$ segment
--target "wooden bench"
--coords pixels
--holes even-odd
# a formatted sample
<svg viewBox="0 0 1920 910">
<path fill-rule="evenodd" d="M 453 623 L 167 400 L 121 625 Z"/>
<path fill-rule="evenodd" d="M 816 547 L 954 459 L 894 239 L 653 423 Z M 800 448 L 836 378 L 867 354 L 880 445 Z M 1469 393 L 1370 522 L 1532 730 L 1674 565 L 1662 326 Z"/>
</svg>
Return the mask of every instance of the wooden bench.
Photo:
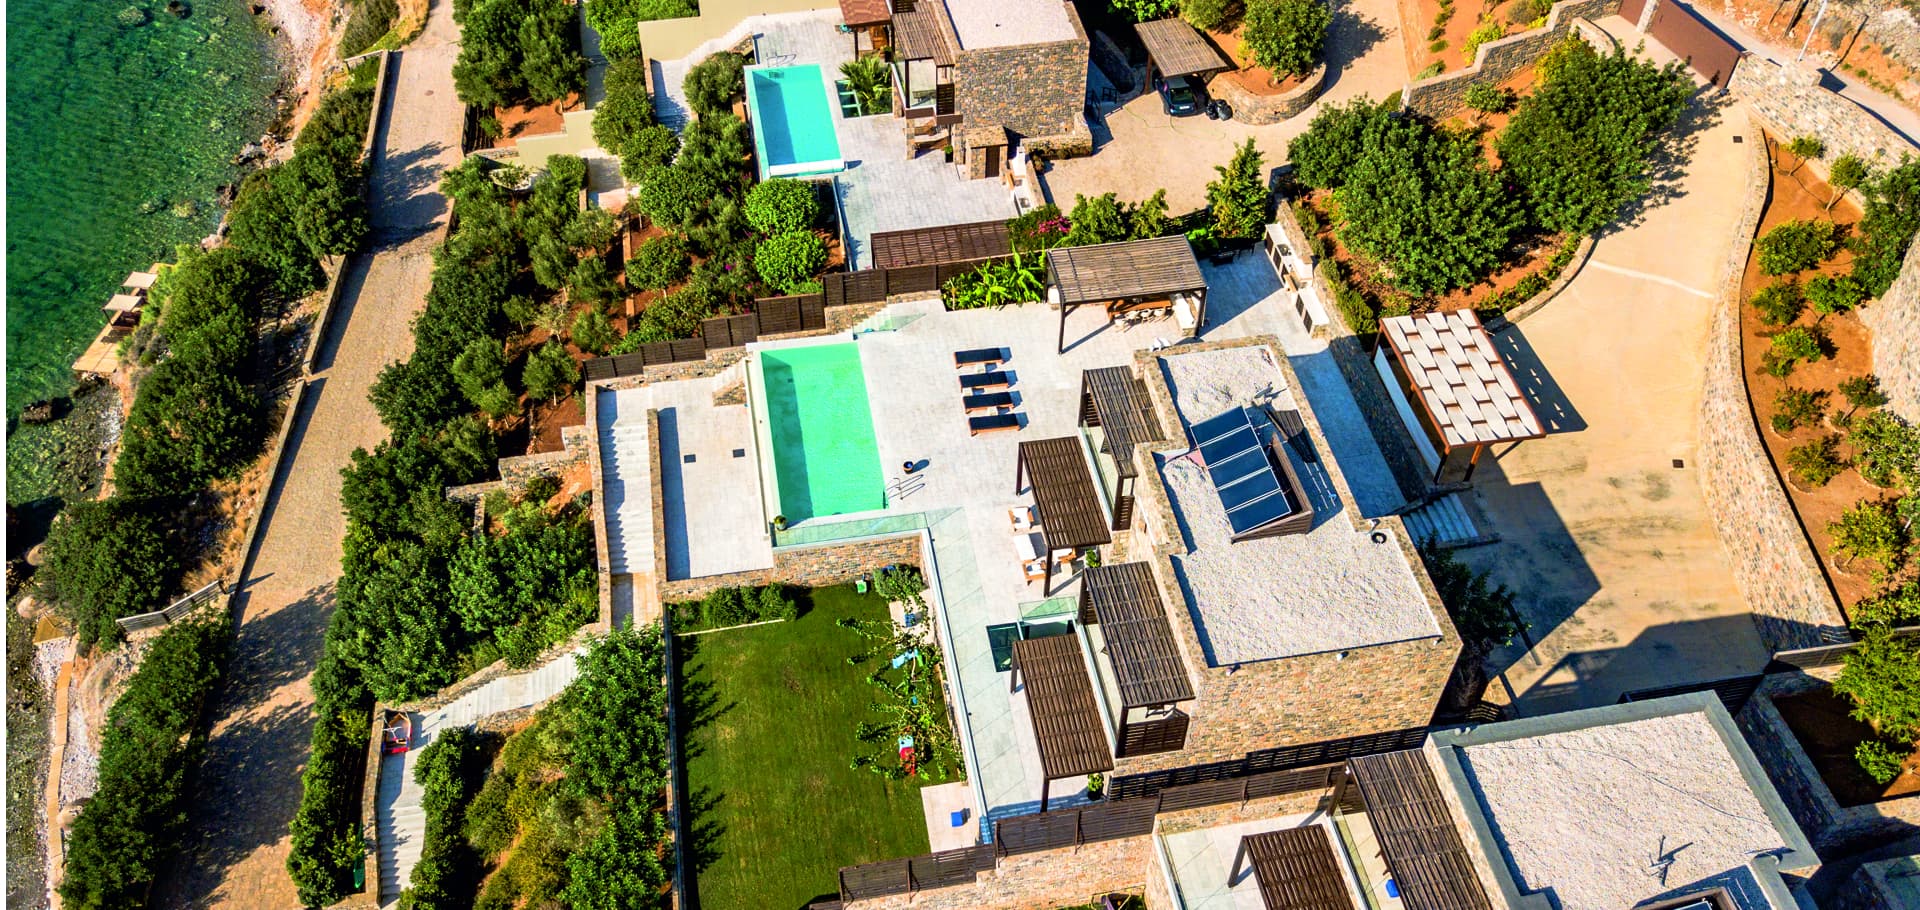
<svg viewBox="0 0 1920 910">
<path fill-rule="evenodd" d="M 975 366 L 999 366 L 1006 361 L 1001 348 L 996 348 L 977 349 L 955 352 L 955 365 L 957 369 L 962 369 Z"/>
<path fill-rule="evenodd" d="M 1013 414 L 997 414 L 993 415 L 969 417 L 969 436 L 975 436 L 985 432 L 994 432 L 1010 430 L 1018 430 L 1020 425 L 1018 416 Z"/>
<path fill-rule="evenodd" d="M 985 411 L 994 411 L 1000 408 L 1013 407 L 1013 396 L 1008 392 L 975 394 L 963 398 L 963 408 L 969 415 Z"/>
<path fill-rule="evenodd" d="M 1010 379 L 1007 373 L 996 371 L 961 375 L 959 379 L 960 387 L 966 391 L 977 391 L 987 389 L 1004 389 L 1010 385 Z"/>
</svg>

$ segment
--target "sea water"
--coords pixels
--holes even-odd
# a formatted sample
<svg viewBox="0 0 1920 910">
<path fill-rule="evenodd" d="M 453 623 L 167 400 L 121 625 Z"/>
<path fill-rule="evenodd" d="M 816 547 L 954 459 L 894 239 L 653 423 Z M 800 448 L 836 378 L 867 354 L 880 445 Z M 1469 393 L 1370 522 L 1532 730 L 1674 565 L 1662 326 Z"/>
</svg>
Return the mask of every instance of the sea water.
<svg viewBox="0 0 1920 910">
<path fill-rule="evenodd" d="M 6 402 L 10 418 L 28 403 L 65 393 L 71 385 L 70 365 L 106 322 L 100 309 L 128 272 L 171 257 L 173 247 L 209 234 L 218 223 L 217 190 L 240 174 L 233 157 L 268 128 L 279 67 L 264 22 L 251 15 L 246 0 L 189 0 L 184 19 L 167 11 L 164 0 L 41 0 L 7 3 Z"/>
</svg>

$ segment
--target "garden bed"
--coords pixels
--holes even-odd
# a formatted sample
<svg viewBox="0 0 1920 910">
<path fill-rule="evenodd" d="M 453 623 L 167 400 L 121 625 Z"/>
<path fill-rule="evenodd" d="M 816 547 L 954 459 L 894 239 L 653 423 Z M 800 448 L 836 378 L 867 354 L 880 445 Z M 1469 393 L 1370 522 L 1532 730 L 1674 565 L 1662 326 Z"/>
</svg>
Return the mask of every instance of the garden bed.
<svg viewBox="0 0 1920 910">
<path fill-rule="evenodd" d="M 1546 13 L 1526 0 L 1454 0 L 1445 6 L 1451 8 L 1451 13 L 1442 23 L 1439 19 L 1443 9 L 1442 0 L 1399 0 L 1399 9 L 1409 69 L 1416 77 L 1438 64 L 1440 73 L 1456 72 L 1473 64 L 1473 55 L 1466 52 L 1467 38 L 1481 25 L 1483 16 L 1490 16 L 1502 29 L 1501 37 L 1518 34 Z"/>
<path fill-rule="evenodd" d="M 926 853 L 930 846 L 918 789 L 930 781 L 917 777 L 896 781 L 850 764 L 862 747 L 854 733 L 860 722 L 878 719 L 870 705 L 884 694 L 867 682 L 867 666 L 850 666 L 847 659 L 869 647 L 863 636 L 836 623 L 841 618 L 886 620 L 886 601 L 842 586 L 799 592 L 800 615 L 795 620 L 675 639 L 682 773 L 689 802 L 689 855 L 695 857 L 692 884 L 697 907 L 801 907 L 814 899 L 838 894 L 837 870 L 843 866 Z"/>
<path fill-rule="evenodd" d="M 513 148 L 520 138 L 558 133 L 564 129 L 564 113 L 581 108 L 581 100 L 578 92 L 570 95 L 561 104 L 528 102 L 496 108 L 493 115 L 500 127 L 500 133 L 494 142 L 497 148 Z"/>
<path fill-rule="evenodd" d="M 1240 35 L 1240 27 L 1231 32 L 1206 31 L 1213 44 L 1223 52 L 1235 66 L 1234 70 L 1219 73 L 1211 78 L 1218 80 L 1230 80 L 1250 94 L 1258 96 L 1276 96 L 1292 91 L 1305 81 L 1305 76 L 1286 74 L 1276 82 L 1271 72 L 1255 63 L 1251 55 L 1247 53 Z"/>
<path fill-rule="evenodd" d="M 1864 772 L 1853 756 L 1856 744 L 1874 738 L 1872 728 L 1851 716 L 1852 703 L 1825 686 L 1817 690 L 1786 696 L 1773 696 L 1772 702 L 1836 801 L 1843 807 L 1851 807 L 1920 793 L 1920 752 L 1908 756 L 1901 775 L 1886 785 L 1879 784 Z"/>
<path fill-rule="evenodd" d="M 1768 374 L 1761 369 L 1773 336 L 1789 326 L 1768 326 L 1750 302 L 1756 293 L 1777 279 L 1761 273 L 1757 243 L 1747 264 L 1741 287 L 1742 358 L 1749 397 L 1762 439 L 1801 522 L 1815 548 L 1843 607 L 1849 607 L 1878 590 L 1864 565 L 1852 571 L 1837 570 L 1828 526 L 1857 502 L 1888 494 L 1853 471 L 1843 471 L 1818 488 L 1793 477 L 1787 466 L 1788 450 L 1843 431 L 1833 426 L 1833 415 L 1850 410 L 1838 387 L 1843 380 L 1872 373 L 1872 336 L 1853 312 L 1823 316 L 1809 307 L 1790 326 L 1818 326 L 1826 332 L 1830 357 L 1798 366 L 1784 380 Z M 1833 190 L 1769 137 L 1774 156 L 1773 191 L 1760 223 L 1759 235 L 1793 219 L 1831 219 L 1849 228 L 1860 216 L 1852 201 L 1843 200 L 1828 214 L 1825 209 Z M 1787 387 L 1824 394 L 1825 419 L 1783 434 L 1772 427 L 1780 409 L 1776 396 Z M 1844 249 L 1816 269 L 1797 273 L 1802 285 L 1816 274 L 1843 275 L 1851 268 L 1852 254 Z M 1847 448 L 1843 441 L 1838 448 L 1844 458 Z"/>
</svg>

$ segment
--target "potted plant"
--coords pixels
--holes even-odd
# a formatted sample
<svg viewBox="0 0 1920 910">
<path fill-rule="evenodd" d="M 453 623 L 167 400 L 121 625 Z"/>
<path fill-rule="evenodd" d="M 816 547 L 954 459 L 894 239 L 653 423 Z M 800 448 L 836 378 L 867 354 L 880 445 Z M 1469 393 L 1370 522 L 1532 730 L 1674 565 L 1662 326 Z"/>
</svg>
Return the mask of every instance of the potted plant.
<svg viewBox="0 0 1920 910">
<path fill-rule="evenodd" d="M 785 531 L 787 527 L 787 518 L 783 515 L 776 515 L 773 519 L 773 524 L 776 531 Z"/>
<path fill-rule="evenodd" d="M 1096 548 L 1092 548 L 1085 552 L 1085 560 L 1088 568 L 1098 567 L 1101 563 L 1100 551 Z"/>
<path fill-rule="evenodd" d="M 1099 800 L 1103 798 L 1104 792 L 1104 775 L 1096 772 L 1088 775 L 1087 780 L 1087 795 L 1090 800 Z"/>
</svg>

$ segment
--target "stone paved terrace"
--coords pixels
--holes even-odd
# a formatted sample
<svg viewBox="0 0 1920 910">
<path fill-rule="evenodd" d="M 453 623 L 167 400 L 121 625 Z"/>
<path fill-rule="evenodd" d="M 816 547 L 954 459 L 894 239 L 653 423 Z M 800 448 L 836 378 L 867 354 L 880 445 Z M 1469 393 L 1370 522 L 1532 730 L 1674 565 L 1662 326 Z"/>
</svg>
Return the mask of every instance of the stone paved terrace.
<svg viewBox="0 0 1920 910">
<path fill-rule="evenodd" d="M 786 537 L 817 542 L 845 534 L 928 529 L 935 600 L 944 619 L 972 778 L 987 819 L 1038 809 L 1039 765 L 1024 700 L 1008 694 L 1008 678 L 996 670 L 984 627 L 1021 620 L 1023 605 L 1042 600 L 1041 585 L 1024 580 L 1007 511 L 1032 499 L 1014 491 L 1014 455 L 1019 441 L 1074 434 L 1082 369 L 1131 363 L 1133 351 L 1179 337 L 1169 320 L 1127 329 L 1108 325 L 1097 308 L 1081 308 L 1067 320 L 1068 352 L 1055 354 L 1058 312 L 1039 305 L 950 313 L 920 301 L 890 307 L 899 329 L 858 335 L 879 452 L 887 483 L 903 480 L 898 466 L 908 459 L 927 462 L 883 511 L 799 522 Z M 1201 266 L 1212 285 L 1206 341 L 1267 334 L 1279 337 L 1365 515 L 1381 514 L 1399 504 L 1393 480 L 1325 347 L 1298 325 L 1269 266 L 1250 254 L 1230 266 Z M 1010 348 L 1009 372 L 1025 427 L 1018 432 L 969 437 L 952 359 L 953 351 L 991 346 Z M 746 408 L 711 408 L 711 379 L 654 384 L 648 394 L 683 403 L 680 433 L 710 435 L 713 447 L 754 446 Z M 757 497 L 747 509 L 709 497 L 689 502 L 683 518 L 669 508 L 668 520 L 708 529 L 697 535 L 729 544 L 763 529 Z M 1054 805 L 1070 804 L 1078 784 L 1064 780 L 1053 785 Z M 1056 595 L 1078 593 L 1072 577 L 1056 577 Z M 662 459 L 668 471 L 677 461 L 670 453 Z M 631 419 L 623 397 L 619 420 Z M 841 342 L 841 335 L 812 343 Z"/>
</svg>

